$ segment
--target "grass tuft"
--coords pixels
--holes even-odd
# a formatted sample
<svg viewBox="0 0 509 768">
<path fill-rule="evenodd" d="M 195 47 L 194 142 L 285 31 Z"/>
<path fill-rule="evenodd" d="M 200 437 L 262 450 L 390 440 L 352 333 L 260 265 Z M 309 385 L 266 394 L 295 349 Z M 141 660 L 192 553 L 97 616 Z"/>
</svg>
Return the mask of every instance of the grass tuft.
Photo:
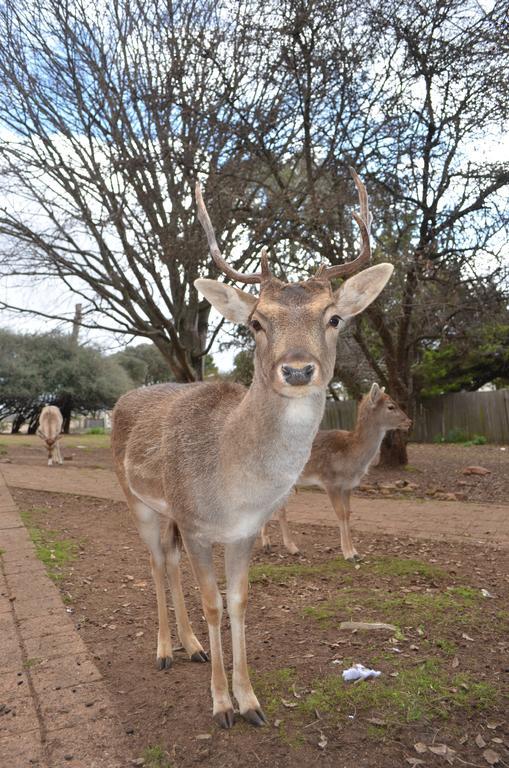
<svg viewBox="0 0 509 768">
<path fill-rule="evenodd" d="M 57 532 L 39 528 L 34 523 L 32 516 L 35 513 L 39 513 L 47 511 L 43 508 L 34 508 L 30 511 L 21 511 L 20 515 L 35 546 L 36 551 L 36 555 L 46 567 L 49 577 L 55 581 L 62 579 L 63 575 L 62 570 L 64 566 L 75 559 L 76 553 L 76 544 L 70 540 L 60 539 Z"/>
<path fill-rule="evenodd" d="M 144 768 L 172 768 L 172 765 L 168 758 L 168 754 L 161 746 L 155 745 L 157 746 L 148 747 L 143 751 L 144 764 Z"/>
</svg>

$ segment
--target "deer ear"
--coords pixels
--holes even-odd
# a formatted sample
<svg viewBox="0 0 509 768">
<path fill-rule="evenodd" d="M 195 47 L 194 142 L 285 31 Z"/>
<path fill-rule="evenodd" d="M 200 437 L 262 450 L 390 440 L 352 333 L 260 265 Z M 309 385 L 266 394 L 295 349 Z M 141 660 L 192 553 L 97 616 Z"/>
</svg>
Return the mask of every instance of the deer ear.
<svg viewBox="0 0 509 768">
<path fill-rule="evenodd" d="M 376 299 L 387 283 L 394 269 L 393 264 L 383 263 L 368 268 L 348 279 L 334 294 L 339 315 L 345 320 L 355 316 L 360 313 Z"/>
<path fill-rule="evenodd" d="M 371 387 L 370 392 L 370 401 L 374 404 L 376 403 L 381 396 L 384 390 L 381 388 L 379 386 L 376 382 L 374 382 Z"/>
<path fill-rule="evenodd" d="M 247 324 L 250 316 L 259 298 L 253 296 L 225 283 L 213 280 L 200 278 L 194 281 L 195 287 L 210 303 L 222 316 L 234 323 Z"/>
</svg>

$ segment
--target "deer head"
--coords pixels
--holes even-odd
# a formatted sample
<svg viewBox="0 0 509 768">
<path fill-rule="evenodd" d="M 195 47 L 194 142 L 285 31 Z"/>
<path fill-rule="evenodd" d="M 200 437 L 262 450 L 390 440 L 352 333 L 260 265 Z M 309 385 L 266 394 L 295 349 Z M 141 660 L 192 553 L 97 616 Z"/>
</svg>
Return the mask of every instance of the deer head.
<svg viewBox="0 0 509 768">
<path fill-rule="evenodd" d="M 271 274 L 266 252 L 262 250 L 260 274 L 243 274 L 234 269 L 222 258 L 198 183 L 196 189 L 198 217 L 206 233 L 211 255 L 218 268 L 231 279 L 248 284 L 260 283 L 260 293 L 257 297 L 224 283 L 208 279 L 195 280 L 196 289 L 228 320 L 249 326 L 255 338 L 255 376 L 261 377 L 267 385 L 285 397 L 300 397 L 325 387 L 332 377 L 336 351 L 337 336 L 346 321 L 362 312 L 379 294 L 392 274 L 393 266 L 386 263 L 371 267 L 348 279 L 337 289 L 333 289 L 330 282 L 334 277 L 351 275 L 370 261 L 370 231 L 371 219 L 365 187 L 356 173 L 350 169 L 359 194 L 361 213 L 353 213 L 361 234 L 361 251 L 358 257 L 349 263 L 332 267 L 320 266 L 315 275 L 306 280 L 287 284 Z"/>
<path fill-rule="evenodd" d="M 369 409 L 370 417 L 377 426 L 386 430 L 400 429 L 405 430 L 410 429 L 412 422 L 406 414 L 384 390 L 377 383 L 373 383 L 369 393 L 366 397 L 366 407 Z"/>
</svg>

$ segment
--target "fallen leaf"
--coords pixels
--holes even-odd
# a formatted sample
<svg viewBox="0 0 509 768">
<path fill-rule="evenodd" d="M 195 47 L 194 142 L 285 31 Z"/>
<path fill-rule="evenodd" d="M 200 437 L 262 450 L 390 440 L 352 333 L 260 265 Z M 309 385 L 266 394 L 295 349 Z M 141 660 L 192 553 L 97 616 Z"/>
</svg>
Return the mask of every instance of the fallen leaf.
<svg viewBox="0 0 509 768">
<path fill-rule="evenodd" d="M 325 749 L 328 743 L 327 739 L 324 734 L 324 733 L 320 731 L 320 739 L 318 742 L 318 747 L 321 749 Z"/>
<path fill-rule="evenodd" d="M 274 727 L 278 728 L 282 723 L 283 721 L 280 719 L 276 719 L 274 722 Z"/>
<path fill-rule="evenodd" d="M 473 642 L 474 642 L 474 639 L 467 634 L 466 633 L 462 633 L 462 638 L 468 641 Z"/>
<path fill-rule="evenodd" d="M 500 762 L 500 757 L 498 753 L 491 749 L 488 749 L 483 752 L 483 756 L 486 761 L 489 765 L 495 765 Z"/>
<path fill-rule="evenodd" d="M 455 656 L 452 661 L 452 668 L 454 669 L 458 667 L 460 662 L 459 663 L 459 658 L 456 656 Z"/>
<path fill-rule="evenodd" d="M 503 723 L 497 722 L 488 722 L 487 724 L 487 728 L 491 730 L 495 730 Z"/>
<path fill-rule="evenodd" d="M 212 735 L 207 733 L 203 734 L 198 734 L 194 737 L 198 740 L 207 740 L 212 738 Z"/>
<path fill-rule="evenodd" d="M 417 753 L 422 754 L 426 752 L 428 748 L 427 745 L 421 742 L 418 742 L 414 744 L 414 748 Z"/>
<path fill-rule="evenodd" d="M 288 701 L 284 699 L 281 699 L 282 704 L 287 708 L 292 709 L 297 707 L 298 705 L 297 703 Z"/>
<path fill-rule="evenodd" d="M 460 744 L 465 744 L 468 740 L 468 734 L 464 734 L 459 740 Z"/>
<path fill-rule="evenodd" d="M 424 765 L 425 763 L 426 762 L 418 758 L 410 757 L 405 759 L 407 763 L 411 765 L 412 766 Z"/>
<path fill-rule="evenodd" d="M 135 633 L 135 637 L 142 637 L 144 635 L 144 631 L 139 631 Z"/>
<path fill-rule="evenodd" d="M 485 740 L 483 738 L 481 734 L 478 734 L 475 739 L 475 741 L 476 745 L 481 749 L 485 748 L 487 744 Z"/>
<path fill-rule="evenodd" d="M 367 721 L 369 723 L 380 727 L 384 727 L 388 724 L 384 720 L 377 718 L 368 718 Z"/>
<path fill-rule="evenodd" d="M 295 698 L 299 699 L 302 698 L 301 694 L 298 693 L 295 688 L 295 684 L 293 684 L 292 689 L 293 694 Z"/>
</svg>

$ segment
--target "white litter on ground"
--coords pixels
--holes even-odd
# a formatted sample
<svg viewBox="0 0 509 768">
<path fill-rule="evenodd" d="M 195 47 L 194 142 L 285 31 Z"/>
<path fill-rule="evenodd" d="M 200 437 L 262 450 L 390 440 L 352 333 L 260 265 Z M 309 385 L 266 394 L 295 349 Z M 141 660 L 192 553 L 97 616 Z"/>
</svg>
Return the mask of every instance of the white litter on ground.
<svg viewBox="0 0 509 768">
<path fill-rule="evenodd" d="M 350 682 L 358 680 L 365 680 L 371 678 L 375 678 L 380 676 L 381 672 L 376 670 L 367 668 L 360 664 L 356 664 L 350 668 L 343 671 L 342 675 L 345 682 Z"/>
</svg>

